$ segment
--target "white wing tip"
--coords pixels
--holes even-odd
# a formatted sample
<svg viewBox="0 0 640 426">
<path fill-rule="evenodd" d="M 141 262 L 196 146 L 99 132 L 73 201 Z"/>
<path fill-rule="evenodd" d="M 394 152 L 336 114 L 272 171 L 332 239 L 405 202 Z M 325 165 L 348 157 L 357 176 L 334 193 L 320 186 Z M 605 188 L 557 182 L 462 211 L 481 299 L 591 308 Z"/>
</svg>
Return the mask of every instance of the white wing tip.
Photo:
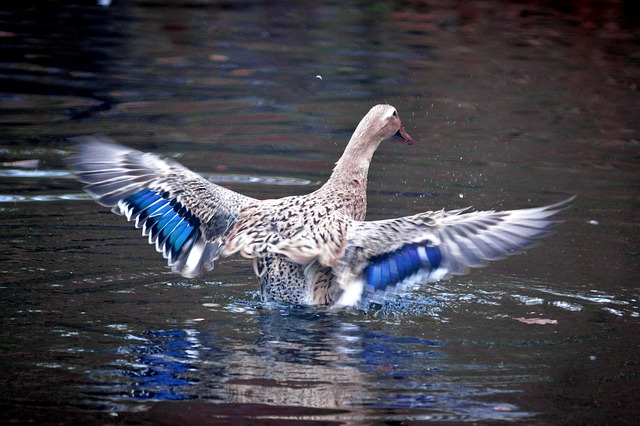
<svg viewBox="0 0 640 426">
<path fill-rule="evenodd" d="M 361 301 L 364 289 L 364 281 L 360 276 L 359 278 L 349 283 L 334 306 L 339 307 L 348 307 L 357 306 Z"/>
</svg>

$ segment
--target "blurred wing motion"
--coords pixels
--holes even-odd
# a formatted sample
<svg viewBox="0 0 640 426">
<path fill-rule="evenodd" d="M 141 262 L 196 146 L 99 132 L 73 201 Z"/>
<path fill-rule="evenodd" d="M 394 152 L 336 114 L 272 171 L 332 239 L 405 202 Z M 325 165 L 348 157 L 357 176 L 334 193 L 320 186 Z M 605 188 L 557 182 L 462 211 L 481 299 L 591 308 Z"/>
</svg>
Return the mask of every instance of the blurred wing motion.
<svg viewBox="0 0 640 426">
<path fill-rule="evenodd" d="M 104 136 L 75 138 L 74 141 L 79 143 L 79 153 L 71 159 L 70 164 L 78 180 L 86 184 L 85 189 L 101 204 L 112 208 L 115 213 L 125 215 L 128 220 L 135 220 L 135 224 L 156 248 L 166 258 L 173 271 L 181 273 L 184 277 L 193 277 L 213 268 L 213 263 L 219 256 L 229 229 L 235 224 L 241 208 L 255 200 L 214 184 L 177 163 L 119 145 Z"/>
<path fill-rule="evenodd" d="M 557 223 L 548 218 L 560 211 L 562 206 L 576 197 L 544 207 L 505 211 L 491 211 L 465 212 L 465 210 L 427 212 L 395 219 L 354 223 L 349 232 L 349 239 L 344 255 L 333 271 L 343 292 L 338 305 L 356 305 L 364 295 L 364 299 L 379 302 L 392 295 L 405 293 L 419 283 L 432 282 L 467 273 L 469 268 L 483 267 L 490 261 L 498 260 L 521 252 L 535 244 L 534 240 L 549 235 L 549 229 Z"/>
</svg>

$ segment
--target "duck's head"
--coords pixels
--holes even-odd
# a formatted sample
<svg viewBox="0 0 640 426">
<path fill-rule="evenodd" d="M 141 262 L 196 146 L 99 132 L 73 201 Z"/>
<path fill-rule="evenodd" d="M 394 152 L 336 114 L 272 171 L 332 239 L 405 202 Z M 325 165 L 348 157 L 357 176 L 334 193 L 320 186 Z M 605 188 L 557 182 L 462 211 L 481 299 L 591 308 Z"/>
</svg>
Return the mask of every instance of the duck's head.
<svg viewBox="0 0 640 426">
<path fill-rule="evenodd" d="M 414 143 L 414 141 L 410 135 L 405 131 L 396 108 L 387 104 L 381 104 L 373 107 L 362 120 L 361 124 L 365 124 L 367 129 L 382 140 L 395 136 L 410 145 Z"/>
</svg>

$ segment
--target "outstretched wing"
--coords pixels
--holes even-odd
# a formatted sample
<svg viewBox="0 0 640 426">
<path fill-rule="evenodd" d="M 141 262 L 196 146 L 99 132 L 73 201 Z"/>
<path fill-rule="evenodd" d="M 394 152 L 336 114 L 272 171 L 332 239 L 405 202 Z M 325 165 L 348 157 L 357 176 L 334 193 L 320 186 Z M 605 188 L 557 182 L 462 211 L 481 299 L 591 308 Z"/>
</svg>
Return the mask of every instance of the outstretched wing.
<svg viewBox="0 0 640 426">
<path fill-rule="evenodd" d="M 549 235 L 549 229 L 558 222 L 548 219 L 561 210 L 561 206 L 571 201 L 573 198 L 544 207 L 505 211 L 488 211 L 468 212 L 464 210 L 428 212 L 395 219 L 366 222 L 356 222 L 349 232 L 349 241 L 344 255 L 333 271 L 343 292 L 338 305 L 355 305 L 365 296 L 374 301 L 381 301 L 391 295 L 400 294 L 420 283 L 437 281 L 448 277 L 467 273 L 469 268 L 485 266 L 487 262 L 501 259 L 507 256 L 519 253 L 534 245 L 534 240 Z"/>
<path fill-rule="evenodd" d="M 135 220 L 135 224 L 156 248 L 166 258 L 173 271 L 181 273 L 185 278 L 199 275 L 203 269 L 212 270 L 214 261 L 219 257 L 227 233 L 234 224 L 241 208 L 255 200 L 214 184 L 177 163 L 119 145 L 104 136 L 74 138 L 79 145 L 79 151 L 69 162 L 78 180 L 86 184 L 84 189 L 102 205 L 112 207 L 113 212 L 126 216 L 128 220 Z"/>
</svg>

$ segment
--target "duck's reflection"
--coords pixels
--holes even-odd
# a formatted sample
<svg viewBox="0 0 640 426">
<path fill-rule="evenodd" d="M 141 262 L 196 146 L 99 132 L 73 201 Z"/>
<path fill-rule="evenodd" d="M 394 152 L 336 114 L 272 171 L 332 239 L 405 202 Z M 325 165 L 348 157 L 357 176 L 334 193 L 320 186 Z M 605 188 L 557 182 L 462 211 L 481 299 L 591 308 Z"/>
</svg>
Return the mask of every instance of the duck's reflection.
<svg viewBox="0 0 640 426">
<path fill-rule="evenodd" d="M 475 402 L 474 397 L 487 395 L 486 389 L 449 377 L 451 370 L 441 341 L 413 337 L 393 336 L 372 330 L 367 322 L 345 316 L 302 309 L 258 309 L 251 318 L 258 325 L 252 339 L 236 339 L 220 336 L 203 321 L 196 327 L 145 332 L 143 340 L 137 339 L 133 345 L 118 348 L 121 358 L 114 364 L 119 390 L 117 395 L 101 395 L 101 403 L 106 397 L 121 405 L 124 398 L 133 401 L 197 400 L 241 404 L 264 404 L 281 407 L 301 407 L 347 411 L 358 410 L 361 415 L 375 408 L 429 413 L 429 418 L 451 419 L 514 418 L 528 414 L 517 411 L 517 407 L 501 404 L 498 412 L 494 403 Z M 128 379 L 128 383 L 122 384 L 123 377 Z"/>
<path fill-rule="evenodd" d="M 255 344 L 243 351 L 236 351 L 229 365 L 229 378 L 225 386 L 228 395 L 234 402 L 253 403 L 258 402 L 279 405 L 339 409 L 359 402 L 363 388 L 362 383 L 367 381 L 366 375 L 357 368 L 354 356 L 360 352 L 359 327 L 335 315 L 300 309 L 285 311 L 264 311 L 259 315 L 260 335 Z"/>
</svg>

